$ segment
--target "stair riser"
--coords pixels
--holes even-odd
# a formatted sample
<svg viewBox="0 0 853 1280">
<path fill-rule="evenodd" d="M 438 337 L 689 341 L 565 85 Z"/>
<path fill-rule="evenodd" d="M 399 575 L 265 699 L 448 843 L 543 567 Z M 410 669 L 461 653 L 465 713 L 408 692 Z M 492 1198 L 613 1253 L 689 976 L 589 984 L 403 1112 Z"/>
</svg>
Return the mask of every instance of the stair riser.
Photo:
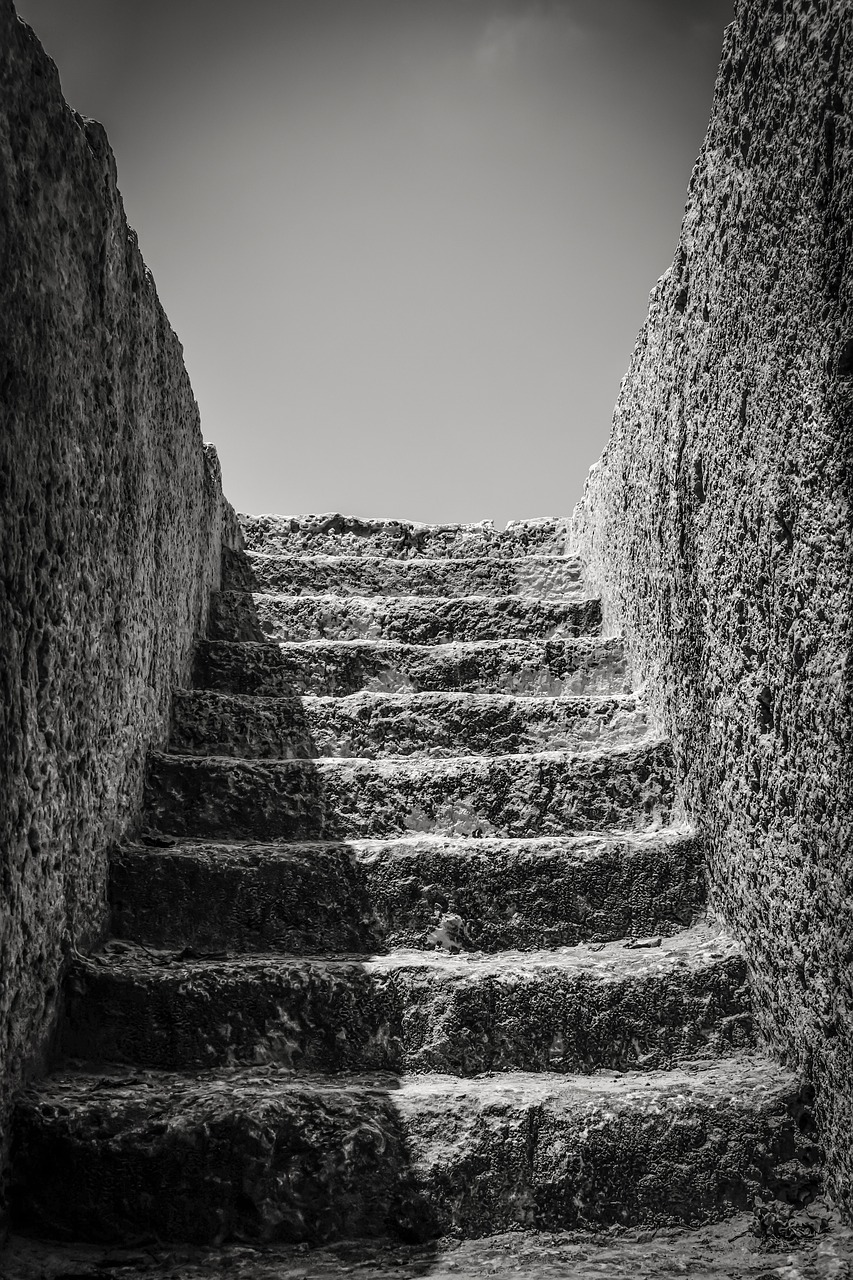
<svg viewBox="0 0 853 1280">
<path fill-rule="evenodd" d="M 537 601 L 520 598 L 401 599 L 375 599 L 335 597 L 292 597 L 225 591 L 212 597 L 209 634 L 212 639 L 255 641 L 300 641 L 322 639 L 387 639 L 407 644 L 433 645 L 453 642 L 518 638 L 544 640 L 597 634 L 601 624 L 600 602 L 596 600 Z"/>
<path fill-rule="evenodd" d="M 307 759 L 321 757 L 374 757 L 421 754 L 433 757 L 514 754 L 547 750 L 587 751 L 637 741 L 650 732 L 646 716 L 633 701 L 534 699 L 476 699 L 446 695 L 413 697 L 404 695 L 356 698 L 352 701 L 238 698 L 197 691 L 176 694 L 170 748 L 177 753 L 275 759 Z"/>
<path fill-rule="evenodd" d="M 593 968 L 581 974 L 546 966 L 532 972 L 508 962 L 499 974 L 458 973 L 437 971 L 431 966 L 313 962 L 209 963 L 152 970 L 149 965 L 124 974 L 80 964 L 71 973 L 61 1048 L 67 1055 L 155 1069 L 194 1070 L 238 1064 L 271 1063 L 298 1071 L 436 1072 L 469 1077 L 487 1071 L 544 1071 L 586 1073 L 597 1070 L 662 1069 L 686 1059 L 722 1055 L 753 1043 L 744 962 L 740 957 L 712 958 L 678 967 L 659 952 L 645 952 L 635 973 L 599 978 Z"/>
<path fill-rule="evenodd" d="M 363 521 L 341 516 L 315 520 L 269 516 L 241 516 L 240 521 L 247 550 L 273 555 L 284 554 L 405 557 L 451 558 L 506 558 L 566 554 L 569 520 L 517 522 L 500 531 L 486 525 L 450 526 L 419 525 L 402 521 Z"/>
<path fill-rule="evenodd" d="M 114 934 L 152 946 L 203 951 L 316 953 L 377 950 L 396 947 L 430 947 L 438 916 L 449 911 L 464 920 L 464 947 L 473 950 L 533 949 L 674 933 L 698 916 L 704 899 L 703 851 L 700 842 L 687 838 L 640 845 L 615 844 L 590 857 L 569 856 L 559 851 L 531 853 L 511 848 L 484 852 L 424 847 L 410 852 L 404 846 L 364 852 L 306 847 L 283 854 L 273 845 L 254 854 L 202 847 L 191 855 L 164 850 L 126 850 L 111 859 L 111 898 Z"/>
<path fill-rule="evenodd" d="M 450 1110 L 446 1090 L 413 1106 L 406 1092 L 382 1089 L 380 1077 L 373 1092 L 353 1100 L 347 1093 L 294 1084 L 291 1088 L 201 1083 L 186 1091 L 154 1082 L 146 1109 L 131 1087 L 129 1099 L 95 1093 L 73 1108 L 24 1102 L 18 1116 L 16 1216 L 20 1229 L 50 1237 L 103 1241 L 153 1240 L 216 1243 L 228 1240 L 309 1242 L 389 1234 L 416 1241 L 448 1230 L 473 1237 L 522 1227 L 556 1230 L 593 1224 L 669 1224 L 713 1220 L 750 1205 L 766 1185 L 795 1200 L 800 1189 L 816 1187 L 815 1147 L 799 1132 L 797 1117 L 803 1113 L 793 1087 L 758 1090 L 733 1099 L 721 1091 L 686 1090 L 662 1102 L 656 1091 L 640 1089 L 615 1105 L 593 1091 L 568 1105 L 547 1096 L 530 1103 L 507 1088 L 486 1106 L 461 1096 Z M 165 1088 L 181 1108 L 173 1119 L 157 1094 Z"/>
<path fill-rule="evenodd" d="M 223 589 L 294 595 L 318 595 L 460 597 L 531 596 L 544 599 L 584 594 L 580 562 L 563 558 L 530 558 L 518 560 L 398 560 L 386 558 L 315 558 L 276 556 L 254 556 L 231 552 L 223 557 Z"/>
<path fill-rule="evenodd" d="M 203 642 L 197 651 L 194 678 L 195 686 L 228 693 L 271 696 L 312 694 L 343 696 L 363 690 L 411 693 L 437 691 L 563 696 L 621 694 L 630 690 L 626 658 L 618 640 L 544 641 L 513 641 L 487 646 L 474 645 L 429 649 L 397 644 L 344 643 L 292 645 L 240 644 L 212 641 Z"/>
<path fill-rule="evenodd" d="M 437 763 L 429 768 L 404 762 L 246 761 L 151 755 L 146 808 L 155 827 L 172 835 L 233 838 L 334 839 L 383 837 L 418 832 L 458 835 L 515 837 L 574 833 L 612 828 L 637 829 L 666 824 L 673 805 L 672 763 L 668 747 L 659 744 L 601 756 L 523 756 L 464 759 Z"/>
</svg>

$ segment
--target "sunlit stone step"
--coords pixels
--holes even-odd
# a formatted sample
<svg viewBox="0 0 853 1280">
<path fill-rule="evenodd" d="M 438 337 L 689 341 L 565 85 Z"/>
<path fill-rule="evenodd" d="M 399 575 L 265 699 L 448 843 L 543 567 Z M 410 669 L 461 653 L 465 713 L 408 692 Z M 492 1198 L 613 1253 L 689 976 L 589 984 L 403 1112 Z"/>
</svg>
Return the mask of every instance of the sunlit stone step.
<svg viewBox="0 0 853 1280">
<path fill-rule="evenodd" d="M 579 560 L 560 557 L 408 559 L 374 556 L 289 556 L 231 552 L 224 555 L 222 589 L 301 595 L 465 597 L 476 596 L 534 596 L 542 599 L 584 594 L 582 570 Z"/>
<path fill-rule="evenodd" d="M 291 517 L 271 515 L 240 515 L 239 519 L 247 549 L 270 554 L 292 554 L 383 555 L 398 558 L 410 556 L 416 557 L 511 558 L 526 555 L 564 555 L 567 543 L 569 519 L 551 517 L 510 522 L 504 530 L 497 529 L 490 521 L 471 524 L 434 525 L 391 519 L 364 519 L 332 513 Z"/>
<path fill-rule="evenodd" d="M 469 1079 L 440 1075 L 300 1076 L 272 1068 L 225 1069 L 194 1075 L 104 1069 L 55 1076 L 23 1094 L 18 1111 L 12 1206 L 20 1229 L 50 1237 L 112 1241 L 317 1241 L 389 1234 L 411 1240 L 451 1231 L 470 1236 L 525 1227 L 556 1230 L 591 1224 L 662 1225 L 715 1220 L 754 1202 L 764 1191 L 799 1204 L 820 1186 L 820 1156 L 806 1095 L 795 1077 L 759 1054 L 729 1057 L 703 1069 L 574 1076 L 553 1073 L 496 1075 Z"/>
<path fill-rule="evenodd" d="M 546 640 L 598 633 L 601 623 L 600 601 L 581 598 L 542 600 L 526 597 L 384 597 L 294 596 L 225 591 L 212 596 L 209 634 L 212 639 L 233 640 L 391 639 L 406 644 L 444 644 L 449 642 L 513 638 Z"/>
<path fill-rule="evenodd" d="M 252 643 L 206 640 L 198 646 L 194 674 L 194 686 L 223 692 L 276 696 L 311 694 L 346 695 L 360 690 L 398 692 L 461 691 L 491 693 L 513 693 L 536 696 L 569 696 L 626 693 L 631 685 L 623 646 L 619 639 L 582 636 L 568 639 L 479 641 L 431 646 L 408 645 L 390 641 L 348 641 L 322 640 L 292 643 Z"/>
<path fill-rule="evenodd" d="M 667 825 L 674 804 L 672 756 L 668 744 L 654 739 L 639 744 L 584 753 L 547 752 L 522 755 L 442 759 L 318 760 L 266 761 L 150 754 L 146 806 L 153 826 L 169 834 L 244 838 L 335 839 L 380 837 L 419 831 L 472 836 L 522 836 L 577 833 L 606 829 L 640 829 Z"/>
<path fill-rule="evenodd" d="M 650 734 L 648 718 L 634 697 L 565 699 L 455 693 L 403 694 L 358 693 L 345 697 L 314 697 L 271 698 L 193 690 L 175 693 L 170 749 L 177 753 L 227 755 L 246 758 L 380 757 L 394 755 L 444 757 L 464 755 L 517 754 L 527 751 L 556 750 L 586 751 L 635 741 Z"/>
<path fill-rule="evenodd" d="M 599 1069 L 667 1068 L 680 1061 L 720 1056 L 753 1044 L 745 960 L 738 944 L 705 923 L 650 945 L 615 943 L 543 951 L 451 954 L 400 949 L 383 956 L 319 957 L 245 957 L 190 959 L 121 942 L 108 943 L 104 952 L 74 962 L 60 1044 L 67 1055 L 172 1070 L 267 1062 L 298 1070 L 434 1072 L 471 1076 L 490 1071 L 594 1072 Z"/>
<path fill-rule="evenodd" d="M 384 840 L 360 840 L 343 843 L 229 844 L 184 840 L 162 849 L 133 844 L 115 852 L 111 861 L 111 904 L 114 933 L 150 946 L 205 951 L 316 953 L 444 946 L 470 950 L 533 949 L 674 933 L 699 916 L 704 898 L 703 845 L 690 828 L 676 827 L 634 834 L 508 839 L 414 835 Z"/>
</svg>

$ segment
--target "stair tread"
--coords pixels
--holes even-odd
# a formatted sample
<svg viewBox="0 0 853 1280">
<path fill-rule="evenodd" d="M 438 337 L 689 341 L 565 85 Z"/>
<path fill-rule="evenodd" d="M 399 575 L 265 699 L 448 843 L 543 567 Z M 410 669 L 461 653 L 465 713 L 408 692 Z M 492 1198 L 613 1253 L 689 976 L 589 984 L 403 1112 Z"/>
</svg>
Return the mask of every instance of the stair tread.
<svg viewBox="0 0 853 1280">
<path fill-rule="evenodd" d="M 661 1093 L 670 1095 L 677 1109 L 681 1093 L 700 1092 L 726 1097 L 765 1094 L 797 1087 L 801 1077 L 759 1050 L 747 1050 L 719 1059 L 680 1063 L 675 1067 L 646 1071 L 603 1071 L 578 1075 L 553 1072 L 489 1072 L 473 1077 L 425 1073 L 406 1075 L 382 1072 L 325 1074 L 295 1072 L 275 1066 L 227 1066 L 188 1073 L 135 1069 L 107 1063 L 83 1063 L 67 1066 L 24 1090 L 26 1099 L 39 1105 L 101 1109 L 105 1104 L 117 1106 L 116 1120 L 124 1110 L 132 1115 L 142 1101 L 160 1115 L 173 1111 L 179 1115 L 188 1101 L 221 1098 L 226 1103 L 242 1094 L 275 1100 L 289 1094 L 388 1095 L 404 1106 L 444 1099 L 448 1124 L 452 1124 L 456 1109 L 446 1104 L 468 1101 L 483 1107 L 498 1101 L 524 1106 L 580 1101 L 594 1107 L 606 1099 L 637 1105 L 643 1110 L 658 1111 Z"/>
<path fill-rule="evenodd" d="M 585 861 L 615 846 L 638 853 L 655 844 L 678 842 L 696 837 L 696 830 L 687 823 L 672 823 L 655 828 L 640 830 L 589 832 L 564 835 L 455 837 L 440 833 L 421 832 L 383 837 L 357 837 L 341 840 L 223 840 L 183 837 L 168 842 L 152 846 L 131 842 L 121 847 L 120 853 L 138 853 L 142 856 L 169 854 L 190 857 L 203 853 L 214 853 L 229 856 L 302 857 L 315 852 L 345 850 L 363 858 L 374 857 L 387 851 L 399 852 L 400 856 L 412 856 L 424 851 L 456 854 L 467 859 L 486 855 L 506 852 L 545 857 L 557 852 Z"/>
<path fill-rule="evenodd" d="M 224 755 L 190 756 L 178 753 L 149 751 L 149 759 L 164 762 L 179 762 L 186 767 L 225 766 L 229 768 L 263 770 L 308 767 L 325 772 L 343 771 L 347 770 L 384 773 L 435 774 L 482 769 L 487 770 L 512 762 L 547 763 L 576 761 L 580 769 L 609 757 L 620 761 L 631 757 L 640 758 L 648 753 L 668 746 L 668 739 L 653 731 L 627 743 L 608 743 L 600 748 L 584 751 L 573 749 L 558 749 L 488 755 L 482 754 L 441 757 L 419 756 L 398 756 L 377 759 L 370 757 L 300 757 L 289 759 L 248 759 Z"/>
<path fill-rule="evenodd" d="M 743 956 L 741 944 L 712 922 L 700 921 L 678 933 L 654 940 L 642 939 L 524 951 L 510 950 L 496 952 L 466 951 L 457 954 L 398 947 L 384 954 L 358 953 L 295 955 L 275 953 L 181 958 L 181 954 L 112 939 L 105 944 L 105 949 L 80 961 L 84 966 L 113 971 L 118 975 L 130 974 L 135 970 L 163 973 L 164 978 L 213 968 L 237 970 L 311 968 L 341 970 L 356 967 L 364 973 L 380 975 L 402 969 L 415 969 L 440 977 L 509 977 L 514 973 L 532 976 L 539 972 L 585 973 L 600 981 L 692 964 L 700 968 L 714 962 Z"/>
<path fill-rule="evenodd" d="M 642 709 L 637 694 L 632 692 L 566 696 L 502 692 L 496 693 L 460 690 L 440 690 L 405 692 L 390 692 L 383 690 L 359 690 L 346 694 L 248 694 L 192 688 L 175 690 L 175 697 L 182 701 L 217 699 L 232 701 L 244 706 L 283 704 L 347 708 L 394 706 L 430 707 L 467 706 L 471 705 L 505 707 L 519 704 L 532 710 L 561 709 L 576 715 L 610 706 L 619 709 Z"/>
<path fill-rule="evenodd" d="M 331 553 L 267 552 L 256 550 L 248 550 L 241 553 L 253 561 L 271 560 L 310 563 L 358 565 L 374 562 L 384 565 L 419 566 L 437 567 L 447 565 L 457 566 L 461 563 L 467 566 L 483 565 L 494 566 L 494 558 L 486 556 L 470 556 L 461 561 L 459 557 L 417 557 L 399 557 L 376 554 L 357 555 L 342 553 Z M 569 555 L 533 553 L 526 556 L 508 556 L 500 559 L 500 565 L 510 567 L 516 564 L 527 566 L 539 563 L 561 565 L 580 570 L 583 566 L 580 558 Z"/>
<path fill-rule="evenodd" d="M 310 595 L 224 590 L 212 597 L 209 632 L 213 638 L 250 639 L 326 636 L 354 637 L 384 634 L 389 638 L 418 643 L 528 635 L 543 639 L 566 634 L 598 633 L 601 623 L 600 600 L 579 594 L 551 598 L 535 596 L 376 596 L 328 594 Z"/>
<path fill-rule="evenodd" d="M 445 605 L 468 604 L 485 607 L 491 604 L 509 603 L 522 604 L 531 609 L 535 608 L 546 609 L 565 604 L 575 607 L 580 604 L 599 601 L 598 595 L 587 595 L 571 592 L 562 596 L 546 597 L 507 593 L 490 595 L 465 594 L 433 596 L 427 597 L 415 594 L 366 595 L 325 592 L 314 594 L 245 589 L 239 588 L 219 591 L 217 596 L 231 596 L 248 595 L 254 598 L 288 602 L 329 601 L 342 607 L 359 606 L 376 609 L 394 606 L 407 606 L 427 610 L 434 609 Z"/>
<path fill-rule="evenodd" d="M 569 699 L 528 695 L 445 691 L 393 693 L 363 690 L 340 695 L 258 695 L 192 689 L 175 694 L 170 752 L 185 755 L 219 754 L 237 758 L 337 758 L 393 756 L 442 758 L 548 749 L 574 749 L 585 752 L 610 742 L 625 742 L 645 738 L 651 729 L 645 710 L 632 695 L 598 696 Z"/>
<path fill-rule="evenodd" d="M 228 552 L 223 561 L 222 588 L 313 595 L 335 594 L 345 596 L 395 597 L 399 596 L 436 597 L 521 595 L 533 598 L 584 594 L 586 590 L 579 561 L 560 556 L 497 557 L 406 557 L 374 555 L 305 555 L 257 551 L 253 552 Z"/>
<path fill-rule="evenodd" d="M 392 691 L 438 691 L 446 689 L 564 695 L 628 689 L 629 679 L 624 647 L 618 638 L 580 635 L 553 639 L 481 639 L 415 644 L 378 637 L 291 639 L 266 636 L 202 641 L 196 653 L 194 686 L 253 693 L 354 692 L 361 689 Z"/>
<path fill-rule="evenodd" d="M 428 556 L 434 549 L 439 556 L 450 551 L 455 559 L 484 554 L 497 558 L 540 551 L 545 547 L 559 554 L 565 550 L 569 521 L 561 516 L 509 522 L 505 529 L 499 529 L 492 522 L 432 524 L 400 519 L 363 519 L 338 513 L 284 517 L 267 514 L 238 516 L 247 548 L 293 546 L 309 551 L 326 546 L 336 549 L 343 546 L 357 554 L 368 553 L 375 549 L 404 553 L 409 551 Z"/>
<path fill-rule="evenodd" d="M 545 639 L 536 639 L 524 637 L 507 637 L 441 641 L 423 644 L 401 641 L 386 637 L 314 637 L 303 640 L 285 640 L 265 639 L 260 641 L 237 639 L 204 639 L 199 643 L 204 647 L 213 647 L 227 651 L 244 652 L 248 657 L 258 650 L 298 652 L 316 649 L 323 652 L 338 649 L 348 653 L 362 649 L 389 652 L 403 650 L 419 655 L 451 655 L 467 650 L 474 654 L 516 649 L 542 650 L 562 648 L 570 652 L 611 652 L 622 653 L 623 643 L 618 636 L 578 635 Z M 424 597 L 415 597 L 423 603 Z"/>
<path fill-rule="evenodd" d="M 817 1179 L 814 1143 L 800 1132 L 801 1094 L 797 1077 L 762 1054 L 748 1053 L 714 1062 L 653 1071 L 576 1076 L 518 1072 L 470 1077 L 381 1073 L 300 1076 L 276 1067 L 228 1067 L 194 1073 L 122 1070 L 98 1062 L 57 1075 L 23 1093 L 19 1111 L 21 1146 L 16 1199 L 30 1233 L 77 1238 L 217 1241 L 230 1238 L 309 1241 L 419 1231 L 418 1239 L 448 1231 L 476 1235 L 525 1226 L 558 1229 L 588 1222 L 669 1224 L 722 1217 L 772 1184 L 778 1195 Z"/>
</svg>

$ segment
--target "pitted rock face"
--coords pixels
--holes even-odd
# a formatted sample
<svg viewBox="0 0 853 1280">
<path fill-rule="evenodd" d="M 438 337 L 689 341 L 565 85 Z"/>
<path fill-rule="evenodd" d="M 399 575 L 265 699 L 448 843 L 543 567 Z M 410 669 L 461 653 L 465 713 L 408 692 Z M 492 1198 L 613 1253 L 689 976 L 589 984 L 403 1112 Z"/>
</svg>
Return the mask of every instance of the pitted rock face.
<svg viewBox="0 0 853 1280">
<path fill-rule="evenodd" d="M 218 581 L 222 503 L 218 462 L 212 448 L 205 449 L 180 344 L 170 328 L 123 211 L 113 158 L 101 126 L 84 120 L 64 103 L 56 70 L 8 0 L 0 0 L 0 222 L 0 399 L 0 867 L 0 1167 L 8 1134 L 8 1090 L 43 1051 L 54 1019 L 64 953 L 103 934 L 107 926 L 107 849 L 138 815 L 147 747 L 165 740 L 173 685 L 186 679 L 194 642 L 205 625 L 210 587 Z"/>
<path fill-rule="evenodd" d="M 851 655 L 851 497 L 853 137 L 853 23 L 849 6 L 836 0 L 741 1 L 726 38 L 710 129 L 693 175 L 676 260 L 656 288 L 616 408 L 611 439 L 574 516 L 573 545 L 603 596 L 609 625 L 624 630 L 634 670 L 671 735 L 691 811 L 708 831 L 713 900 L 744 942 L 755 970 L 761 1025 L 779 1049 L 814 1075 L 836 1193 L 853 1213 L 853 931 Z"/>
</svg>

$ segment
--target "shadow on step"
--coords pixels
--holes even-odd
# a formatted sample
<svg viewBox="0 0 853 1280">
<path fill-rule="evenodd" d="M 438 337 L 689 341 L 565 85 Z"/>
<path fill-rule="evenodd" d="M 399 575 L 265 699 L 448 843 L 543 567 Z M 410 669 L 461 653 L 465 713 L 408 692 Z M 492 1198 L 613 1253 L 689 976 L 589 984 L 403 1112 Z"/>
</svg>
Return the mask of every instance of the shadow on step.
<svg viewBox="0 0 853 1280">
<path fill-rule="evenodd" d="M 233 1241 L 314 1245 L 353 1237 L 391 1237 L 419 1248 L 417 1275 L 430 1272 L 439 1223 L 417 1183 L 395 1094 L 401 1083 L 392 1071 L 349 1076 L 334 1055 L 309 1062 L 289 1031 L 286 1011 L 274 1013 L 261 1040 L 253 1046 L 241 1038 L 241 1016 L 251 1023 L 252 989 L 229 1029 L 226 1050 L 214 1052 L 212 1043 L 223 1030 L 199 1004 L 189 977 L 171 1008 L 162 1005 L 156 981 L 141 1006 L 121 997 L 121 982 L 105 1005 L 90 997 L 85 972 L 105 973 L 115 942 L 70 971 L 61 1044 L 65 1056 L 52 1077 L 24 1100 L 17 1119 L 12 1194 L 15 1230 L 53 1239 L 123 1245 L 149 1242 L 218 1245 Z M 223 971 L 244 953 L 239 934 L 220 935 L 203 891 L 159 895 L 154 913 L 146 915 L 145 876 L 140 876 L 125 905 L 135 921 L 135 950 L 164 979 L 182 965 L 216 960 Z M 312 760 L 307 759 L 299 793 L 279 798 L 295 828 L 328 808 L 322 780 Z M 153 864 L 176 843 L 156 806 L 147 811 L 148 826 L 135 850 Z M 344 903 L 323 904 L 321 879 L 303 881 L 298 910 L 306 920 L 339 912 Z M 247 933 L 264 935 L 264 912 L 275 914 L 275 901 L 242 899 Z M 187 844 L 210 799 L 203 790 L 184 800 Z M 329 1044 L 346 1032 L 343 1024 L 315 1028 Z M 375 948 L 363 931 L 349 942 L 363 956 Z M 286 954 L 286 940 L 274 931 L 266 950 Z M 294 741 L 305 744 L 308 725 L 294 717 Z M 114 935 L 126 927 L 113 892 Z M 241 840 L 239 821 L 228 839 Z M 325 1016 L 335 1022 L 334 1005 Z"/>
</svg>

